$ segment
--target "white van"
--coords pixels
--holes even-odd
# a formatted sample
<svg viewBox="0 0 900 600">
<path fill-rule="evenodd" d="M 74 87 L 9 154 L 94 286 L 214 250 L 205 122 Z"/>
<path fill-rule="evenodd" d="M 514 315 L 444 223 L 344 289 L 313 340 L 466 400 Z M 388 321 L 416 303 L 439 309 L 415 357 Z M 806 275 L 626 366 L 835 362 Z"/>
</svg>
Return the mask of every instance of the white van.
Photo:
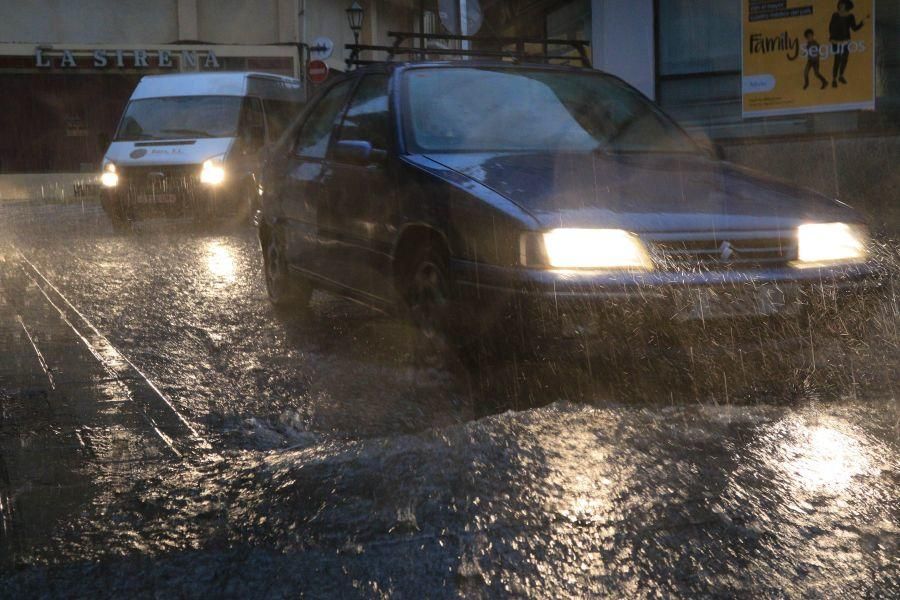
<svg viewBox="0 0 900 600">
<path fill-rule="evenodd" d="M 140 80 L 121 118 L 116 134 L 105 155 L 102 168 L 103 206 L 115 226 L 120 227 L 138 218 L 151 215 L 190 215 L 198 219 L 232 215 L 254 210 L 257 196 L 255 182 L 262 150 L 267 143 L 275 141 L 302 108 L 301 83 L 295 79 L 263 73 L 193 73 L 145 76 Z"/>
</svg>

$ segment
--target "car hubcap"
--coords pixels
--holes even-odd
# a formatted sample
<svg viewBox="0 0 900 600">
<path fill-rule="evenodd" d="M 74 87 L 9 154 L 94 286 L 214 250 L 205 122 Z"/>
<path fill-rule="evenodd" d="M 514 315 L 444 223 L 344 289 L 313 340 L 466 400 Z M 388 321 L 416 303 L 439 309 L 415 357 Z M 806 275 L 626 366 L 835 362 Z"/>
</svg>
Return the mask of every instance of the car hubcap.
<svg viewBox="0 0 900 600">
<path fill-rule="evenodd" d="M 414 321 L 424 334 L 430 338 L 436 338 L 441 331 L 446 310 L 448 305 L 448 300 L 442 274 L 438 266 L 431 262 L 425 262 L 420 265 L 415 274 L 412 282 L 410 304 Z"/>
</svg>

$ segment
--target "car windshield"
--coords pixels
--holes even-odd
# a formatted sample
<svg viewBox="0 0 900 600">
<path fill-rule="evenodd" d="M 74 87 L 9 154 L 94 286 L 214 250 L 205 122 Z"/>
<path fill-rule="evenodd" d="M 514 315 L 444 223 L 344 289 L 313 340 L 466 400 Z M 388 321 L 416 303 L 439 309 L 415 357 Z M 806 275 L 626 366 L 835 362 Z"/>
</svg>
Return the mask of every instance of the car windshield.
<svg viewBox="0 0 900 600">
<path fill-rule="evenodd" d="M 126 110 L 116 136 L 116 141 L 126 141 L 156 139 L 179 139 L 233 137 L 237 129 L 242 98 L 235 96 L 183 96 L 143 99 L 130 102 Z"/>
<path fill-rule="evenodd" d="M 405 83 L 407 144 L 415 150 L 426 152 L 585 152 L 591 151 L 657 153 L 673 153 L 698 152 L 698 148 L 682 131 L 635 91 L 611 77 L 594 74 L 534 69 L 502 68 L 466 68 L 415 69 L 406 74 Z"/>
</svg>

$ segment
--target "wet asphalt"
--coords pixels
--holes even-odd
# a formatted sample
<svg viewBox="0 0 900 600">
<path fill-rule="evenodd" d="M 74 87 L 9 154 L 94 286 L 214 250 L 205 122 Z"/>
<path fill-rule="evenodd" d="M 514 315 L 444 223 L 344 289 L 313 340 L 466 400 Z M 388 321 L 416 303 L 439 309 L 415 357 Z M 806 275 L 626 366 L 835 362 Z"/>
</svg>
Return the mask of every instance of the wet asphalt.
<svg viewBox="0 0 900 600">
<path fill-rule="evenodd" d="M 95 203 L 0 205 L 0 596 L 78 596 L 407 597 L 762 596 L 899 597 L 900 593 L 900 413 L 896 383 L 900 362 L 895 245 L 885 245 L 888 292 L 862 309 L 802 331 L 785 324 L 713 325 L 666 333 L 635 328 L 603 355 L 574 342 L 544 356 L 434 357 L 404 321 L 318 292 L 307 315 L 276 312 L 265 299 L 259 249 L 250 227 L 235 223 L 143 222 L 128 233 L 115 233 Z"/>
</svg>

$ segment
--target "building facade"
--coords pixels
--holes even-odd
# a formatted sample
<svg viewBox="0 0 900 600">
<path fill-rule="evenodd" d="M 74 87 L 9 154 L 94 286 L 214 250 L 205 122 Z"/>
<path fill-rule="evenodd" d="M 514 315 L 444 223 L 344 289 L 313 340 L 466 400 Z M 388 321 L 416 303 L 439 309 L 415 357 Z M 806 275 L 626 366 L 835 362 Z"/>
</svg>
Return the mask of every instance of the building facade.
<svg viewBox="0 0 900 600">
<path fill-rule="evenodd" d="M 365 13 L 358 41 L 363 44 L 389 44 L 388 31 L 467 34 L 477 38 L 470 42 L 413 39 L 411 44 L 436 58 L 446 48 L 504 50 L 499 38 L 568 39 L 588 41 L 593 66 L 621 77 L 653 99 L 696 137 L 717 145 L 725 158 L 773 173 L 868 208 L 877 225 L 897 225 L 900 178 L 896 171 L 900 148 L 900 4 L 894 0 L 875 0 L 869 25 L 874 31 L 874 110 L 849 110 L 748 118 L 742 111 L 742 10 L 760 4 L 760 0 L 358 0 Z M 330 39 L 334 51 L 321 56 L 334 74 L 346 68 L 346 45 L 354 40 L 345 11 L 353 0 L 31 0 L 0 0 L 0 89 L 0 173 L 93 172 L 136 80 L 144 74 L 196 70 L 262 70 L 304 78 L 309 46 L 322 37 Z M 564 54 L 572 49 L 547 46 L 534 51 Z M 787 2 L 765 2 L 769 7 Z"/>
</svg>

